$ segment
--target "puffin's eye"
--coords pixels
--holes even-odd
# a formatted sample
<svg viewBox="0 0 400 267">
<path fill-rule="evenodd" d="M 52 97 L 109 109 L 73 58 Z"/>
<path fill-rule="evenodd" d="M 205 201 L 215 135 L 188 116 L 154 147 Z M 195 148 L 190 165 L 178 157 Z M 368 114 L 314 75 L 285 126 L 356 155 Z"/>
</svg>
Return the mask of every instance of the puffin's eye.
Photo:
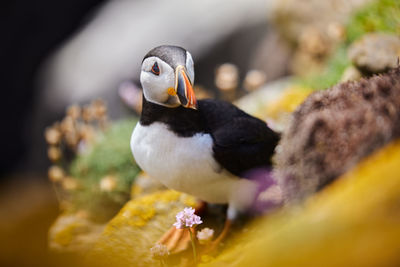
<svg viewBox="0 0 400 267">
<path fill-rule="evenodd" d="M 160 73 L 160 72 L 157 62 L 155 62 L 152 67 L 151 70 L 152 73 L 156 75 L 159 75 Z"/>
</svg>

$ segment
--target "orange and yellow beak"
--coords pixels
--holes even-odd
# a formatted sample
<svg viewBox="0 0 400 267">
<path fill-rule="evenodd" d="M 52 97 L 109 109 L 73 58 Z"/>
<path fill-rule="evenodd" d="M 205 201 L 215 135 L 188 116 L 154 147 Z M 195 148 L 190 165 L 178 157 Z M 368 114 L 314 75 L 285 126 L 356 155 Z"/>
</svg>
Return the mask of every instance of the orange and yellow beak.
<svg viewBox="0 0 400 267">
<path fill-rule="evenodd" d="M 197 109 L 197 102 L 192 85 L 192 84 L 186 73 L 186 68 L 181 65 L 177 67 L 175 71 L 176 75 L 175 80 L 175 89 L 182 106 L 186 107 L 187 108 Z"/>
</svg>

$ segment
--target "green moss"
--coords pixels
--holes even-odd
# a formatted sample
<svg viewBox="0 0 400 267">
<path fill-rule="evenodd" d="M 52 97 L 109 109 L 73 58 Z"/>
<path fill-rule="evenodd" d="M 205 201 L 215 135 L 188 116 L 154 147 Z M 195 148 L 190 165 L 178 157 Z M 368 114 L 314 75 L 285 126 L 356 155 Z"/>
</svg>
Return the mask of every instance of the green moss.
<svg viewBox="0 0 400 267">
<path fill-rule="evenodd" d="M 298 84 L 318 90 L 328 88 L 339 82 L 344 70 L 352 64 L 347 57 L 347 49 L 351 43 L 367 33 L 376 32 L 384 32 L 396 34 L 400 34 L 400 1 L 396 0 L 376 0 L 365 6 L 359 10 L 351 17 L 347 26 L 346 27 L 347 37 L 332 54 L 328 60 L 325 68 L 321 72 L 313 74 L 309 76 L 300 78 L 297 81 Z"/>
<path fill-rule="evenodd" d="M 107 219 L 115 214 L 119 209 L 129 198 L 131 184 L 139 171 L 139 168 L 134 161 L 130 148 L 130 138 L 133 128 L 136 124 L 136 120 L 122 120 L 113 123 L 110 128 L 101 135 L 88 153 L 78 156 L 72 163 L 70 169 L 70 174 L 80 182 L 80 188 L 73 193 L 73 200 L 75 208 L 84 208 L 88 209 L 99 218 Z M 117 183 L 115 189 L 109 192 L 101 191 L 99 185 L 101 179 L 108 175 L 113 175 L 116 179 Z"/>
<path fill-rule="evenodd" d="M 362 9 L 357 12 L 351 19 L 347 27 L 347 42 L 350 43 L 356 40 L 366 33 L 377 32 L 382 32 L 395 33 L 400 34 L 400 1 L 396 0 L 377 0 L 379 1 L 374 1 Z"/>
<path fill-rule="evenodd" d="M 344 71 L 347 67 L 352 65 L 347 56 L 347 47 L 343 43 L 333 54 L 328 61 L 325 69 L 321 73 L 313 74 L 307 77 L 297 79 L 297 83 L 303 87 L 315 89 L 325 89 L 330 87 L 336 84 L 340 79 Z"/>
</svg>

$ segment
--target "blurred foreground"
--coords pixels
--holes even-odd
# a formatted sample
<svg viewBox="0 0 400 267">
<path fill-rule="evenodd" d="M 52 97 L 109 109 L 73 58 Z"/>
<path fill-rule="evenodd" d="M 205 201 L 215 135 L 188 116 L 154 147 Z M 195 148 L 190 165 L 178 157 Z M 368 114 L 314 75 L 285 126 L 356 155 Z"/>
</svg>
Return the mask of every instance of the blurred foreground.
<svg viewBox="0 0 400 267">
<path fill-rule="evenodd" d="M 249 113 L 263 119 L 283 136 L 276 153 L 274 169 L 260 178 L 273 176 L 285 196 L 286 206 L 278 210 L 265 212 L 259 217 L 246 217 L 239 221 L 226 241 L 214 255 L 202 254 L 200 266 L 242 266 L 250 264 L 257 266 L 400 266 L 400 216 L 400 143 L 400 72 L 398 64 L 400 53 L 400 3 L 394 0 L 356 1 L 287 1 L 275 4 L 268 22 L 272 29 L 258 49 L 254 61 L 246 66 L 219 62 L 208 68 L 208 81 L 200 77 L 195 90 L 198 97 L 219 97 L 233 102 Z M 193 197 L 167 189 L 140 172 L 131 155 L 129 139 L 140 112 L 141 91 L 131 79 L 112 92 L 117 101 L 100 101 L 95 93 L 82 104 L 71 106 L 59 121 L 50 124 L 45 130 L 48 157 L 51 163 L 48 173 L 49 183 L 43 173 L 9 176 L 1 188 L 0 201 L 0 266 L 154 266 L 161 263 L 149 253 L 158 238 L 173 224 L 176 213 L 188 206 L 195 206 L 196 201 Z M 210 207 L 202 217 L 205 226 L 220 231 L 224 221 L 224 207 Z M 166 263 L 172 266 L 184 266 L 190 264 L 191 254 L 187 251 L 167 258 Z M 273 200 L 275 191 L 266 189 L 257 200 L 267 202 Z M 128 119 L 110 119 L 117 106 L 127 114 Z M 274 72 L 271 61 L 283 68 Z M 285 77 L 289 68 L 292 76 Z M 216 83 L 210 86 L 209 79 Z"/>
</svg>

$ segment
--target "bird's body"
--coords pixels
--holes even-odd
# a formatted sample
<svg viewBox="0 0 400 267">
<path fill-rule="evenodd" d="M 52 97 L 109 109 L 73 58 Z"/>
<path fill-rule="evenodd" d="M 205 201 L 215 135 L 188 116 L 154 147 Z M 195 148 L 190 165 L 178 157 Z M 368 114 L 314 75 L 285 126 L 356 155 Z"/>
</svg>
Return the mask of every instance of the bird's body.
<svg viewBox="0 0 400 267">
<path fill-rule="evenodd" d="M 142 63 L 141 81 L 143 88 L 143 105 L 141 117 L 133 132 L 131 139 L 131 146 L 132 152 L 138 165 L 152 177 L 158 180 L 169 188 L 184 192 L 195 196 L 204 201 L 212 203 L 225 203 L 229 204 L 228 217 L 234 217 L 237 211 L 245 210 L 255 197 L 256 185 L 245 177 L 246 172 L 254 168 L 265 167 L 271 165 L 271 158 L 279 138 L 277 134 L 267 127 L 266 123 L 247 114 L 230 103 L 214 100 L 206 100 L 196 101 L 192 86 L 194 78 L 194 70 L 192 57 L 185 49 L 174 46 L 161 46 L 153 49 L 146 55 Z"/>
<path fill-rule="evenodd" d="M 147 171 L 150 176 L 156 178 L 167 187 L 176 190 L 188 193 L 208 202 L 215 203 L 228 203 L 231 190 L 237 180 L 232 175 L 227 172 L 222 170 L 216 161 L 212 158 L 212 150 L 213 142 L 210 134 L 204 133 L 198 133 L 190 137 L 179 137 L 169 130 L 167 124 L 156 122 L 148 126 L 144 126 L 140 124 L 136 127 L 131 140 L 131 144 L 135 159 L 142 168 Z"/>
<path fill-rule="evenodd" d="M 277 134 L 268 128 L 264 122 L 249 115 L 229 103 L 210 99 L 198 101 L 198 106 L 197 110 L 182 107 L 172 108 L 164 107 L 144 100 L 143 109 L 141 118 L 132 135 L 131 146 L 135 158 L 140 167 L 169 188 L 188 193 L 210 203 L 229 203 L 231 210 L 242 210 L 251 203 L 254 197 L 255 185 L 244 177 L 246 172 L 255 168 L 268 166 L 278 138 Z"/>
</svg>

